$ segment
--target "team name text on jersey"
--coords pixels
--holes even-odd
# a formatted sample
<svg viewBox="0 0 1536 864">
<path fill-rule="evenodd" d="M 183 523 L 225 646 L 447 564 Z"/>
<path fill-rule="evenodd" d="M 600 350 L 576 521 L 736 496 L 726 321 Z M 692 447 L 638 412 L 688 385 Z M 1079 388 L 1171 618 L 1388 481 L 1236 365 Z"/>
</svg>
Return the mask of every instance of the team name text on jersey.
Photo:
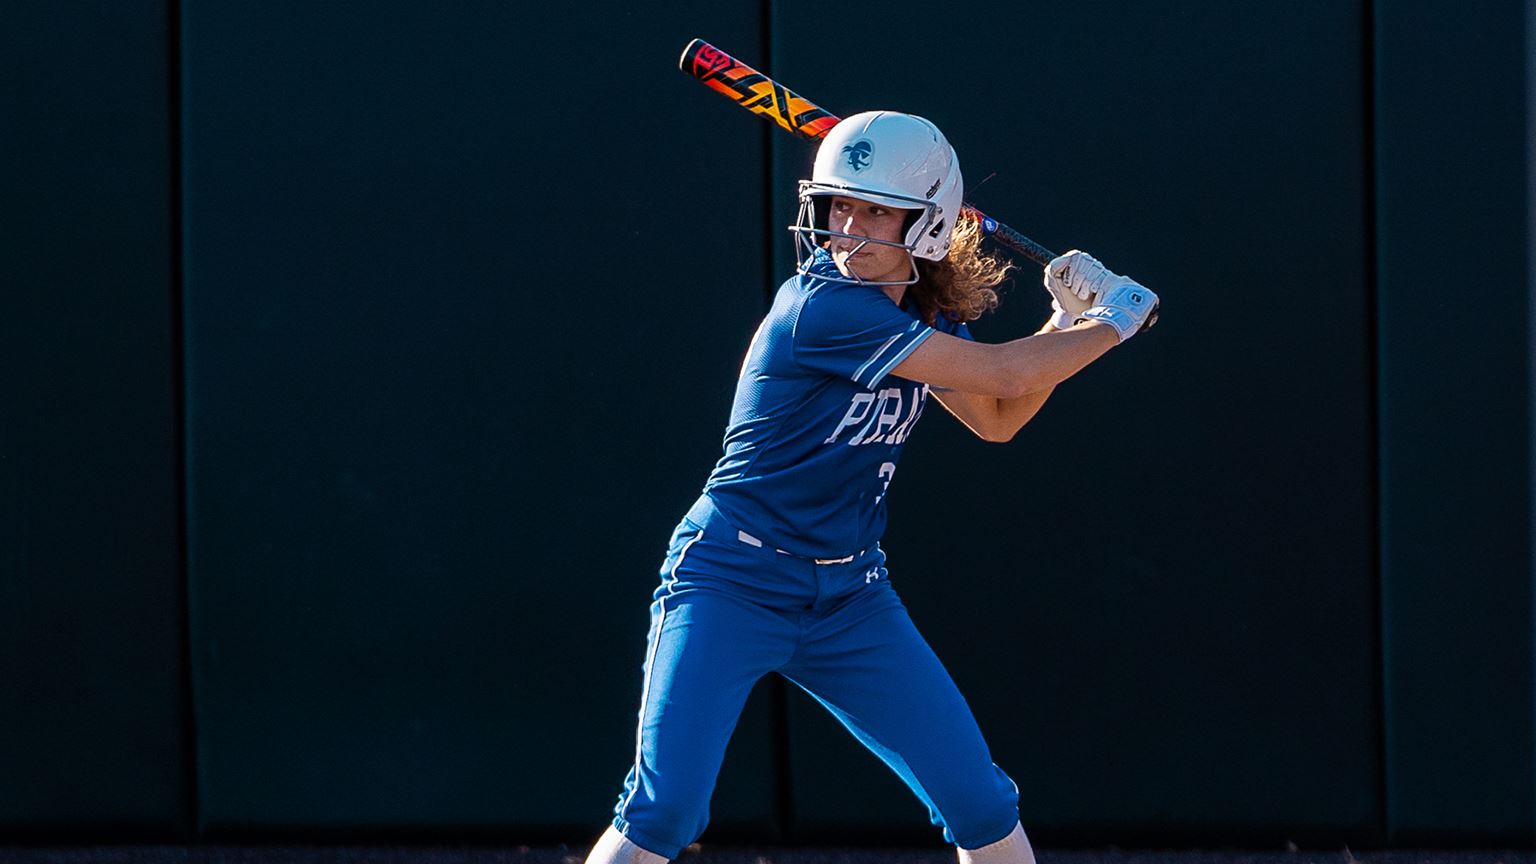
<svg viewBox="0 0 1536 864">
<path fill-rule="evenodd" d="M 929 392 L 929 386 L 914 384 L 905 399 L 902 386 L 886 388 L 874 393 L 859 393 L 854 395 L 845 415 L 823 444 L 835 444 L 846 430 L 855 429 L 846 444 L 852 446 L 875 443 L 900 444 L 906 440 L 920 417 Z"/>
</svg>

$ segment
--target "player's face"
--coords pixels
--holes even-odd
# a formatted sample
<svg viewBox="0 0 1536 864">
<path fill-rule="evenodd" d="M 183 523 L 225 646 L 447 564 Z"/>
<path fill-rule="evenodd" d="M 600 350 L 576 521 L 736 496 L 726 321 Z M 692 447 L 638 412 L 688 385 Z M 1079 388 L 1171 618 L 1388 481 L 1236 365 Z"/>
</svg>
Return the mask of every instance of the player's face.
<svg viewBox="0 0 1536 864">
<path fill-rule="evenodd" d="M 828 248 L 838 269 L 846 276 L 877 282 L 901 281 L 910 278 L 912 265 L 909 253 L 901 245 L 893 246 L 841 237 L 831 237 Z M 842 196 L 833 196 L 830 203 L 829 229 L 847 234 L 900 243 L 906 218 L 912 211 Z"/>
</svg>

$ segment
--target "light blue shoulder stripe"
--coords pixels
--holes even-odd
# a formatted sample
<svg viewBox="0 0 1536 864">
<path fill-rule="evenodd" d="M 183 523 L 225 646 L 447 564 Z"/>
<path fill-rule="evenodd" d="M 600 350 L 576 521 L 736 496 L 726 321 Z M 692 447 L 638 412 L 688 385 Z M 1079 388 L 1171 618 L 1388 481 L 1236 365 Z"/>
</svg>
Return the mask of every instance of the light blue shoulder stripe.
<svg viewBox="0 0 1536 864">
<path fill-rule="evenodd" d="M 897 365 L 908 356 L 928 338 L 936 332 L 932 327 L 924 326 L 923 330 L 919 333 L 872 376 L 867 386 L 872 387 L 887 375 Z"/>
<path fill-rule="evenodd" d="M 854 372 L 852 376 L 853 380 L 857 382 L 862 374 L 879 358 L 881 354 L 885 351 L 900 338 L 901 334 L 891 336 L 859 367 Z"/>
<path fill-rule="evenodd" d="M 914 320 L 904 333 L 899 333 L 890 337 L 859 367 L 855 370 L 851 377 L 857 383 L 861 383 L 860 379 L 864 372 L 875 362 L 879 359 L 882 354 L 906 334 L 912 332 L 922 325 L 921 321 Z M 871 387 L 874 381 L 878 381 L 880 375 L 871 380 Z"/>
</svg>

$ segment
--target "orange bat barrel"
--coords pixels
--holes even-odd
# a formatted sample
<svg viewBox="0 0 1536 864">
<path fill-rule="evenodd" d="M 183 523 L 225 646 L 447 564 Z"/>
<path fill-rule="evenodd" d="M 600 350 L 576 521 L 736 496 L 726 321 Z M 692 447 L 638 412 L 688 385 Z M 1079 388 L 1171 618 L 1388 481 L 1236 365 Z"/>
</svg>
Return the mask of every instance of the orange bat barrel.
<svg viewBox="0 0 1536 864">
<path fill-rule="evenodd" d="M 694 39 L 686 47 L 680 60 L 680 68 L 713 89 L 731 98 L 743 107 L 772 121 L 782 128 L 808 140 L 820 140 L 838 122 L 838 118 L 721 50 L 700 39 Z"/>
</svg>

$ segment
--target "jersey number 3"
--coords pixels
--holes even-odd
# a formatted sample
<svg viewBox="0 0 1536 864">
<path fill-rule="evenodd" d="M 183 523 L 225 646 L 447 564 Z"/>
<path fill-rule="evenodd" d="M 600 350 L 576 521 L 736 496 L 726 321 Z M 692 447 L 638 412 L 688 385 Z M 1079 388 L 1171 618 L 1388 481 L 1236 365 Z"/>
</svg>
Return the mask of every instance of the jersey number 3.
<svg viewBox="0 0 1536 864">
<path fill-rule="evenodd" d="M 879 476 L 884 481 L 880 495 L 875 499 L 875 503 L 879 504 L 883 499 L 896 470 L 896 463 L 886 462 L 879 467 Z"/>
</svg>

